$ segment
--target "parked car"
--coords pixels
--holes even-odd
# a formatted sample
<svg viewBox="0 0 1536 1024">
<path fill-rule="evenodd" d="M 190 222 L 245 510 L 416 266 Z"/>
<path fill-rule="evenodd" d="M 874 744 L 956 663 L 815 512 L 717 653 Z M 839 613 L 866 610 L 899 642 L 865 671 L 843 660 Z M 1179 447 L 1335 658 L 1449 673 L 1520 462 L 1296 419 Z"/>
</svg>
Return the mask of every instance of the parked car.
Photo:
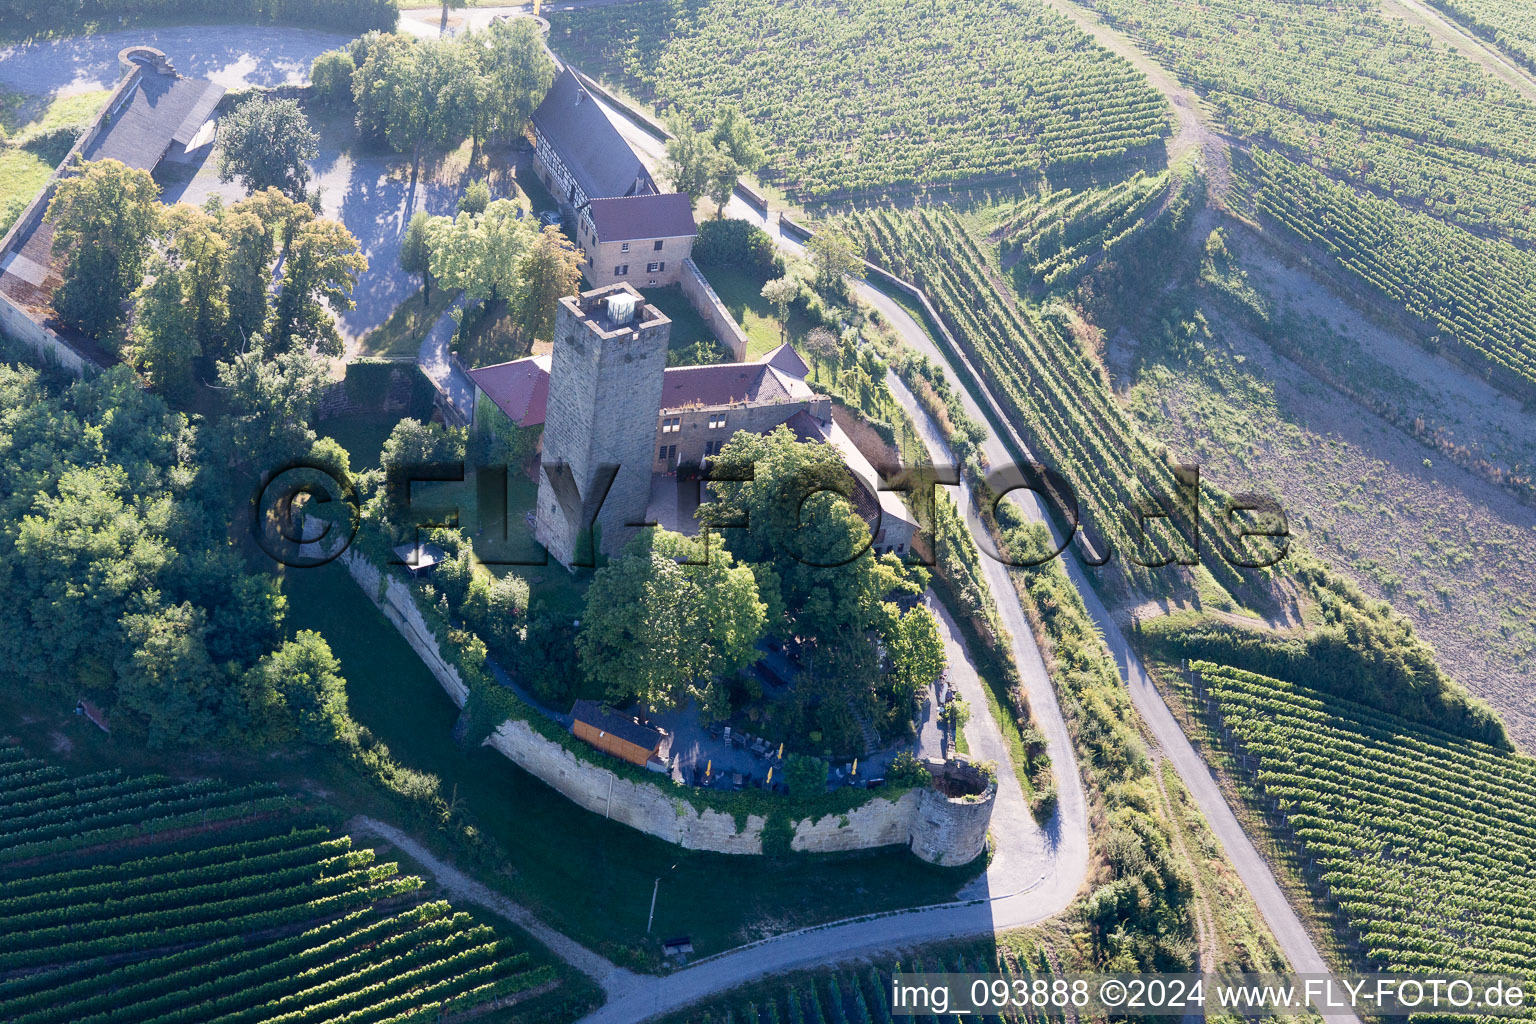
<svg viewBox="0 0 1536 1024">
<path fill-rule="evenodd" d="M 562 221 L 560 213 L 555 210 L 546 210 L 539 212 L 538 217 L 539 221 L 546 226 L 560 227 Z"/>
</svg>

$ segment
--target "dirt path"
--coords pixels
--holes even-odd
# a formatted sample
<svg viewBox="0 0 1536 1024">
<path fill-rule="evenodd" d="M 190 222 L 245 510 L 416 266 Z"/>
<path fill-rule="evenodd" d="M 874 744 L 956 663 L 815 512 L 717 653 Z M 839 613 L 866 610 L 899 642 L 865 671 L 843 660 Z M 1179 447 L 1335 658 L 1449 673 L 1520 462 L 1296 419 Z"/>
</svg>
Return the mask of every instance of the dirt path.
<svg viewBox="0 0 1536 1024">
<path fill-rule="evenodd" d="M 1130 37 L 1103 22 L 1096 13 L 1086 10 L 1067 0 L 1045 0 L 1048 4 L 1090 36 L 1101 46 L 1124 59 L 1146 75 L 1151 85 L 1169 101 L 1176 119 L 1176 131 L 1167 141 L 1169 163 L 1173 162 L 1193 150 L 1198 150 L 1211 197 L 1223 204 L 1231 186 L 1231 166 L 1228 140 L 1215 128 L 1213 120 L 1196 93 L 1182 83 L 1145 53 Z"/>
<path fill-rule="evenodd" d="M 1421 0 L 1380 0 L 1384 12 L 1423 27 L 1436 39 L 1454 49 L 1515 90 L 1529 101 L 1536 102 L 1536 77 L 1508 58 L 1492 44 L 1482 39 L 1460 24 Z"/>
</svg>

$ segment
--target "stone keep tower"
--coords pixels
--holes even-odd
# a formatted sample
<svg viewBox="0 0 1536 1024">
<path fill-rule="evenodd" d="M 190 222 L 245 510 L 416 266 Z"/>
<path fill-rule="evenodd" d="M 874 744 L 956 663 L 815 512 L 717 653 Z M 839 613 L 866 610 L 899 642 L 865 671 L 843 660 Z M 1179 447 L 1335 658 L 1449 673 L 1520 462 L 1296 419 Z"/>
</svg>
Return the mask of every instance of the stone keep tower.
<svg viewBox="0 0 1536 1024">
<path fill-rule="evenodd" d="M 625 282 L 560 299 L 556 317 L 534 536 L 561 565 L 590 564 L 593 554 L 585 531 L 596 522 L 598 547 L 606 554 L 616 554 L 635 531 L 629 524 L 643 522 L 649 500 L 651 471 L 671 321 Z"/>
</svg>

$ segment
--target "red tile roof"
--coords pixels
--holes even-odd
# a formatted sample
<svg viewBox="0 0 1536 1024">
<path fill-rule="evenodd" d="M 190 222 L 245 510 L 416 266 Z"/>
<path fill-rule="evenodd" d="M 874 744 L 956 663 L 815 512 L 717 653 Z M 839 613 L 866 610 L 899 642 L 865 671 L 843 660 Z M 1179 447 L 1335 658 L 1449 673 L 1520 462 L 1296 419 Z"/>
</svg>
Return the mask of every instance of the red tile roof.
<svg viewBox="0 0 1536 1024">
<path fill-rule="evenodd" d="M 641 195 L 616 198 L 593 199 L 590 204 L 590 212 L 599 240 L 603 242 L 640 240 L 696 236 L 697 229 L 687 195 L 679 193 L 657 195 Z"/>
<path fill-rule="evenodd" d="M 479 389 L 504 413 L 517 425 L 525 427 L 544 424 L 549 387 L 551 356 L 546 354 L 470 370 L 469 375 Z"/>
</svg>

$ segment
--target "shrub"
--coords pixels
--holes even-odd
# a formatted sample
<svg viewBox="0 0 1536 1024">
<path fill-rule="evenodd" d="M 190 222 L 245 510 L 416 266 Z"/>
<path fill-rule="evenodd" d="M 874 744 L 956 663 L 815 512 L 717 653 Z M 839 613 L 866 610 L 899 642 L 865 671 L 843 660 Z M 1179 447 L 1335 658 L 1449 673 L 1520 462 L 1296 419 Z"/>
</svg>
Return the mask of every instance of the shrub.
<svg viewBox="0 0 1536 1024">
<path fill-rule="evenodd" d="M 322 52 L 311 65 L 310 80 L 315 95 L 320 101 L 332 106 L 342 106 L 352 101 L 352 80 L 356 67 L 350 54 L 344 50 Z"/>
<path fill-rule="evenodd" d="M 700 224 L 692 252 L 693 259 L 700 264 L 735 266 L 768 274 L 778 274 L 778 256 L 770 236 L 760 228 L 746 221 L 734 219 L 717 219 Z"/>
<path fill-rule="evenodd" d="M 473 214 L 482 214 L 491 201 L 491 195 L 488 183 L 484 180 L 475 180 L 468 185 L 458 203 L 458 211 Z"/>
</svg>

